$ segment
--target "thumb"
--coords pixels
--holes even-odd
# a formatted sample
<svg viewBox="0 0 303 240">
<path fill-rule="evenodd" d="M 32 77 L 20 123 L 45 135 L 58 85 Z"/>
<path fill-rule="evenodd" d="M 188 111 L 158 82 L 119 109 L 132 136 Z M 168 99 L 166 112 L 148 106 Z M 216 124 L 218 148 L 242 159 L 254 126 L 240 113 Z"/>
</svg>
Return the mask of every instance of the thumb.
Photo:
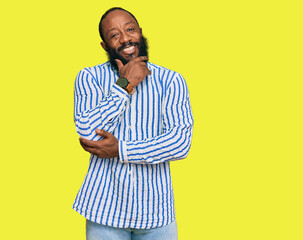
<svg viewBox="0 0 303 240">
<path fill-rule="evenodd" d="M 96 133 L 104 138 L 106 138 L 110 137 L 111 134 L 108 132 L 104 130 L 96 129 Z"/>
<path fill-rule="evenodd" d="M 121 69 L 123 66 L 124 66 L 122 62 L 118 59 L 115 59 L 116 63 L 118 67 L 119 73 Z"/>
</svg>

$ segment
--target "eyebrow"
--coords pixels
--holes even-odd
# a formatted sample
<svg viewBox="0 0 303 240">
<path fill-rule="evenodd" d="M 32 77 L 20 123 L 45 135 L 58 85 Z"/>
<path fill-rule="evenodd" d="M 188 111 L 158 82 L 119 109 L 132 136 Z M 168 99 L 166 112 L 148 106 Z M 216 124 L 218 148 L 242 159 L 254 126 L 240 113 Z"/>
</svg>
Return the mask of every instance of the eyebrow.
<svg viewBox="0 0 303 240">
<path fill-rule="evenodd" d="M 108 33 L 116 29 L 115 27 L 110 29 L 109 29 L 106 34 L 106 35 L 110 34 Z M 125 22 L 124 26 L 134 23 L 133 21 L 130 21 L 126 23 Z"/>
</svg>

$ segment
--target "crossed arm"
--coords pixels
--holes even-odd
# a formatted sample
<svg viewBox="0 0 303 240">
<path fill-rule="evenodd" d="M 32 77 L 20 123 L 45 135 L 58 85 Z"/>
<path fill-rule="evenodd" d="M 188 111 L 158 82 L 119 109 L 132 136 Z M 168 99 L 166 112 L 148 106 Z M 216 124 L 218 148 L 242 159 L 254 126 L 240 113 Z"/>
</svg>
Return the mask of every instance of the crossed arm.
<svg viewBox="0 0 303 240">
<path fill-rule="evenodd" d="M 134 141 L 119 141 L 116 137 L 111 134 L 111 128 L 107 126 L 108 122 L 100 120 L 107 123 L 100 123 L 105 127 L 93 127 L 89 124 L 91 130 L 89 139 L 103 138 L 97 142 L 80 137 L 81 146 L 87 151 L 101 158 L 106 158 L 119 157 L 120 162 L 145 163 L 153 164 L 169 160 L 176 160 L 184 158 L 187 156 L 190 146 L 192 134 L 192 128 L 193 122 L 186 83 L 180 74 L 171 85 L 166 94 L 164 106 L 165 106 L 163 120 L 163 124 L 165 128 L 164 133 L 153 138 Z M 110 123 L 113 128 L 119 124 L 118 120 Z M 119 115 L 124 111 L 117 108 L 116 114 Z M 83 136 L 83 131 L 78 133 Z"/>
<path fill-rule="evenodd" d="M 98 141 L 94 141 L 88 140 L 84 138 L 80 138 L 80 143 L 83 148 L 87 151 L 101 158 L 111 158 L 119 156 L 118 139 L 109 132 L 104 130 L 96 129 L 96 134 L 104 138 Z M 130 83 L 134 88 L 148 75 L 152 73 L 150 71 L 147 67 L 146 63 L 147 57 L 143 56 L 144 57 L 139 57 L 134 59 L 125 65 L 121 61 L 117 59 L 116 61 L 119 71 L 121 77 L 127 78 Z"/>
<path fill-rule="evenodd" d="M 80 137 L 80 143 L 84 150 L 101 158 L 109 158 L 118 157 L 119 155 L 119 150 L 118 148 L 119 140 L 114 136 L 110 133 L 104 130 L 96 129 L 96 133 L 100 136 L 104 138 L 102 140 L 96 141 L 89 140 Z"/>
</svg>

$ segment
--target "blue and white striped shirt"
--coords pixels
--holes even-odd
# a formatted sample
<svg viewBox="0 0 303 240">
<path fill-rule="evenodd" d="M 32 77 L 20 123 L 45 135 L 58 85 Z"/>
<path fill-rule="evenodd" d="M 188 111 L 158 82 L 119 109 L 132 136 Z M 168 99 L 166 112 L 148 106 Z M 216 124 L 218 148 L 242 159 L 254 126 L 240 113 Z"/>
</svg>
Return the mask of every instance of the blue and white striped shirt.
<svg viewBox="0 0 303 240">
<path fill-rule="evenodd" d="M 148 62 L 147 65 L 152 74 L 147 76 L 135 89 L 135 93 L 131 95 L 114 83 L 119 77 L 119 73 L 108 62 L 89 68 L 85 68 L 78 73 L 75 83 L 75 95 L 74 118 L 78 134 L 82 137 L 96 141 L 102 138 L 95 133 L 95 129 L 103 129 L 113 134 L 119 141 L 119 157 L 113 158 L 99 158 L 92 154 L 87 174 L 74 202 L 73 208 L 79 213 L 91 221 L 110 226 L 122 228 L 130 228 L 147 229 L 167 225 L 175 219 L 174 199 L 169 162 L 185 158 L 189 151 L 191 143 L 193 120 L 187 86 L 183 77 L 178 73 Z"/>
</svg>

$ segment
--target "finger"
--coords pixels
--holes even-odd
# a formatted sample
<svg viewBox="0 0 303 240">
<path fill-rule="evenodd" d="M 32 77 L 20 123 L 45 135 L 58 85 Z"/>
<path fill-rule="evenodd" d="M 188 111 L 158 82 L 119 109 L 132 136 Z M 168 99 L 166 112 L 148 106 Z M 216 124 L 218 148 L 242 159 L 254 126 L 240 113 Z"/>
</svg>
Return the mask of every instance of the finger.
<svg viewBox="0 0 303 240">
<path fill-rule="evenodd" d="M 118 67 L 119 73 L 120 71 L 120 69 L 124 66 L 122 62 L 118 59 L 115 59 L 116 62 Z"/>
<path fill-rule="evenodd" d="M 96 148 L 87 147 L 86 145 L 82 145 L 81 143 L 81 145 L 85 151 L 90 152 L 88 153 L 92 153 L 97 150 L 96 149 Z"/>
<path fill-rule="evenodd" d="M 146 62 L 142 61 L 137 63 L 137 64 L 141 66 L 143 66 L 147 68 L 147 66 Z"/>
<path fill-rule="evenodd" d="M 145 70 L 145 71 L 147 75 L 151 75 L 151 72 L 147 66 L 145 62 L 142 62 L 137 64 L 141 64 L 139 65 L 141 66 L 146 69 Z"/>
<path fill-rule="evenodd" d="M 83 145 L 81 144 L 84 150 L 90 153 L 99 157 L 103 157 L 102 151 L 99 151 L 101 150 L 97 148 L 89 147 L 83 144 Z"/>
<path fill-rule="evenodd" d="M 79 138 L 81 146 L 83 147 L 84 144 L 86 147 L 90 147 L 94 148 L 97 147 L 97 141 L 88 140 L 84 138 Z"/>
<path fill-rule="evenodd" d="M 104 130 L 99 130 L 98 133 L 96 129 L 97 134 L 103 137 L 103 138 L 107 138 L 111 137 L 112 134 Z"/>
<path fill-rule="evenodd" d="M 86 145 L 82 142 L 80 140 L 80 144 L 85 151 L 91 152 L 93 148 L 94 149 L 95 148 L 91 147 L 90 147 Z"/>
<path fill-rule="evenodd" d="M 148 60 L 149 59 L 145 56 L 142 56 L 138 57 L 130 61 L 139 62 L 140 62 Z"/>
</svg>

